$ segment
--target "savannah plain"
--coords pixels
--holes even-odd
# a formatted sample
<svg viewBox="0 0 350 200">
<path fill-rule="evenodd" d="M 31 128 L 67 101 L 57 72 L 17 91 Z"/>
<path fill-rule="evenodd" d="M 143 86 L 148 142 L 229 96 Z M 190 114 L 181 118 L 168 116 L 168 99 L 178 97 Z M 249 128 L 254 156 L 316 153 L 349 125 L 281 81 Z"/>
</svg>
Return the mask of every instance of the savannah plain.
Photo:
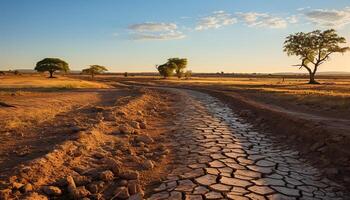
<svg viewBox="0 0 350 200">
<path fill-rule="evenodd" d="M 48 79 L 46 74 L 8 74 L 0 75 L 0 195 L 1 199 L 228 199 L 346 199 L 350 188 L 350 134 L 350 78 L 345 76 L 319 76 L 317 80 L 322 84 L 313 85 L 307 84 L 307 77 L 262 75 L 241 75 L 233 76 L 213 75 L 163 79 L 157 76 L 109 74 L 97 75 L 93 79 L 86 75 L 58 75 L 53 79 Z"/>
</svg>

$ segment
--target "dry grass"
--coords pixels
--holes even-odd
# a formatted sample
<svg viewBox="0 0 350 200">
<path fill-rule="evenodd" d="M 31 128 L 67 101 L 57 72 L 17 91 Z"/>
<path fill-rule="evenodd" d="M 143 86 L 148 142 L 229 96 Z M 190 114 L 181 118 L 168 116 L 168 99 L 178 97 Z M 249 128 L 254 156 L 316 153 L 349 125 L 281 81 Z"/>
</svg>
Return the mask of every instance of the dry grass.
<svg viewBox="0 0 350 200">
<path fill-rule="evenodd" d="M 50 79 L 44 76 L 38 75 L 23 75 L 19 76 L 6 76 L 0 77 L 0 88 L 4 89 L 8 89 L 31 88 L 46 88 L 61 89 L 84 88 L 109 88 L 109 86 L 105 84 L 85 80 L 71 79 L 73 78 L 63 77 L 63 76 L 52 79 Z"/>
<path fill-rule="evenodd" d="M 208 88 L 230 90 L 248 95 L 253 98 L 259 99 L 269 103 L 284 104 L 303 105 L 315 110 L 329 110 L 336 109 L 335 112 L 340 111 L 342 112 L 350 109 L 350 79 L 343 78 L 323 79 L 317 79 L 322 83 L 319 85 L 312 85 L 306 84 L 309 80 L 300 78 L 288 78 L 283 81 L 282 78 L 259 77 L 259 78 L 254 77 L 250 78 L 236 78 L 214 77 L 203 78 L 194 77 L 189 80 L 179 80 L 175 78 L 167 79 L 169 80 L 149 79 L 159 83 L 165 83 L 180 85 L 187 85 L 200 86 Z"/>
</svg>

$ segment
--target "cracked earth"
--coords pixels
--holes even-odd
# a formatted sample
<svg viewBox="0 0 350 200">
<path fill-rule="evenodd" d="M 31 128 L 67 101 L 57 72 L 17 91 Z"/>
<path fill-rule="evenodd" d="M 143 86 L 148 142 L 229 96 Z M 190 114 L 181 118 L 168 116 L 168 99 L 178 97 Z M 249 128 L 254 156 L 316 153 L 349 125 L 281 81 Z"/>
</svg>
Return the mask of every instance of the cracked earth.
<svg viewBox="0 0 350 200">
<path fill-rule="evenodd" d="M 250 124 L 242 120 L 232 110 L 215 98 L 203 93 L 187 90 L 169 89 L 182 97 L 181 112 L 177 114 L 176 127 L 173 131 L 173 146 L 175 157 L 172 170 L 161 184 L 154 188 L 148 200 L 171 199 L 200 200 L 205 199 L 232 199 L 239 200 L 258 199 L 345 199 L 349 197 L 342 186 L 324 177 L 317 168 L 313 167 L 300 157 L 298 152 L 288 148 L 288 145 L 275 142 L 273 136 L 258 131 Z"/>
</svg>

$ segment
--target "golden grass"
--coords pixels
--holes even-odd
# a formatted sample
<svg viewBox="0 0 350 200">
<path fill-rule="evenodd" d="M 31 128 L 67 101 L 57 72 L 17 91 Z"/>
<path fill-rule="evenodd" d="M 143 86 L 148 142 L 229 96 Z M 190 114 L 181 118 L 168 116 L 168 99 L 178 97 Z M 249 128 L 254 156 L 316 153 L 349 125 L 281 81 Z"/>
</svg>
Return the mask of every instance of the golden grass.
<svg viewBox="0 0 350 200">
<path fill-rule="evenodd" d="M 288 78 L 283 81 L 282 78 L 270 78 L 266 77 L 262 78 L 239 78 L 211 77 L 205 78 L 199 77 L 194 77 L 189 80 L 180 80 L 173 78 L 166 80 L 158 80 L 155 82 L 167 82 L 172 84 L 204 86 L 210 88 L 216 88 L 236 91 L 252 95 L 256 95 L 268 99 L 273 99 L 277 101 L 285 101 L 317 107 L 323 107 L 330 109 L 335 108 L 346 109 L 350 109 L 350 79 L 341 78 L 327 79 L 317 79 L 322 83 L 319 85 L 313 85 L 307 84 L 308 80 L 300 78 Z"/>
<path fill-rule="evenodd" d="M 61 76 L 56 78 L 50 79 L 46 77 L 37 75 L 23 75 L 21 76 L 6 76 L 0 77 L 0 88 L 4 89 L 8 89 L 15 88 L 13 89 L 28 88 L 48 88 L 61 89 L 84 88 L 109 88 L 109 86 L 105 84 L 84 80 L 73 79 L 71 78 Z"/>
</svg>

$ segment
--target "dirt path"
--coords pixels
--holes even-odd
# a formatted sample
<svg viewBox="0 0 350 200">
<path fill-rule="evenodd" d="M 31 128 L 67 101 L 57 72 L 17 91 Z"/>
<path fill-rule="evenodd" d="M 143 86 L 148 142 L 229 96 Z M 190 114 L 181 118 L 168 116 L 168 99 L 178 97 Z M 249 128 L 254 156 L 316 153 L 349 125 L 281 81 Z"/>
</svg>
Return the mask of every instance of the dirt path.
<svg viewBox="0 0 350 200">
<path fill-rule="evenodd" d="M 111 106 L 118 98 L 133 94 L 130 91 L 117 89 L 118 90 L 109 89 L 105 90 L 88 90 L 68 92 L 63 92 L 37 93 L 16 97 L 9 97 L 9 101 L 14 102 L 18 107 L 11 109 L 6 108 L 0 109 L 0 116 L 3 120 L 0 124 L 0 135 L 2 139 L 0 142 L 0 178 L 7 176 L 10 171 L 16 166 L 22 163 L 39 157 L 44 155 L 53 149 L 55 145 L 61 144 L 65 141 L 74 139 L 75 133 L 90 128 L 100 120 L 96 116 L 101 106 Z M 15 121 L 18 125 L 8 128 L 5 125 Z M 50 98 L 48 101 L 46 95 Z"/>
<path fill-rule="evenodd" d="M 318 170 L 299 157 L 299 153 L 290 149 L 285 145 L 274 142 L 273 138 L 255 130 L 252 125 L 242 120 L 226 106 L 215 98 L 203 93 L 186 90 L 170 89 L 180 95 L 184 104 L 181 109 L 185 110 L 177 115 L 177 126 L 174 136 L 173 146 L 177 156 L 174 162 L 174 169 L 158 188 L 154 189 L 155 193 L 148 199 L 197 199 L 297 199 L 344 199 L 348 197 L 343 187 L 323 177 Z"/>
<path fill-rule="evenodd" d="M 17 199 L 33 200 L 44 199 L 119 199 L 138 198 L 143 195 L 144 186 L 157 182 L 166 170 L 167 163 L 170 158 L 167 144 L 169 140 L 168 128 L 171 124 L 173 112 L 169 106 L 178 98 L 172 98 L 169 93 L 159 93 L 155 91 L 146 89 L 136 89 L 131 87 L 117 90 L 110 89 L 97 91 L 100 96 L 100 101 L 89 102 L 86 106 L 76 108 L 67 112 L 58 113 L 53 119 L 47 121 L 43 124 L 38 124 L 32 129 L 24 130 L 27 136 L 17 141 L 15 134 L 7 140 L 13 142 L 9 146 L 1 142 L 0 157 L 6 162 L 0 162 L 0 200 Z M 7 148 L 16 150 L 24 144 L 28 144 L 24 154 L 7 153 Z"/>
</svg>

